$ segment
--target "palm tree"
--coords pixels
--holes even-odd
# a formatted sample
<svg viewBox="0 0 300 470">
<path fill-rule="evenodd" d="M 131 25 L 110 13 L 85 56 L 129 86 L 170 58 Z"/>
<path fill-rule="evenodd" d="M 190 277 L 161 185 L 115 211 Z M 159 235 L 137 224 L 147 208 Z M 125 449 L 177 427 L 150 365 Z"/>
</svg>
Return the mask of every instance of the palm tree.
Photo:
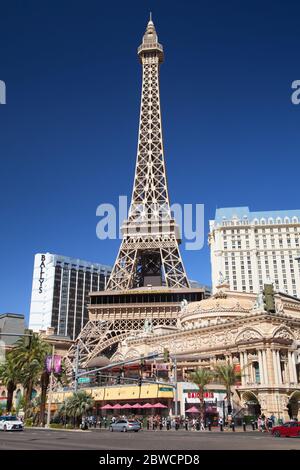
<svg viewBox="0 0 300 470">
<path fill-rule="evenodd" d="M 20 410 L 23 409 L 24 409 L 25 405 L 25 401 L 23 395 L 19 394 L 19 396 L 17 395 L 16 403 L 15 407 L 16 405 L 16 414 L 18 415 Z"/>
<path fill-rule="evenodd" d="M 232 414 L 232 407 L 231 398 L 232 392 L 231 390 L 232 386 L 236 384 L 236 382 L 240 376 L 240 372 L 236 372 L 234 365 L 227 363 L 220 364 L 216 365 L 214 370 L 216 376 L 225 387 L 227 396 L 227 415 Z"/>
<path fill-rule="evenodd" d="M 78 423 L 79 419 L 86 417 L 88 411 L 94 407 L 94 401 L 91 395 L 87 394 L 84 390 L 80 390 L 82 391 L 75 392 L 72 396 L 65 400 L 64 407 L 67 416 L 72 417 L 74 421 L 74 424 Z"/>
<path fill-rule="evenodd" d="M 200 419 L 204 421 L 204 392 L 206 385 L 210 383 L 213 377 L 213 375 L 211 371 L 207 369 L 203 368 L 197 368 L 194 372 L 190 374 L 190 379 L 193 383 L 197 385 L 199 389 L 200 411 Z"/>
<path fill-rule="evenodd" d="M 50 354 L 50 345 L 43 340 L 39 335 L 33 334 L 30 345 L 28 346 L 24 337 L 19 340 L 16 346 L 12 351 L 15 367 L 21 371 L 21 382 L 24 388 L 25 412 L 25 418 L 26 416 L 28 407 L 32 397 L 32 393 L 34 385 L 41 381 L 41 391 L 42 399 L 46 400 L 46 391 L 48 386 L 47 380 L 44 376 L 42 381 L 41 379 L 45 371 L 45 363 L 47 355 Z"/>
<path fill-rule="evenodd" d="M 13 400 L 13 395 L 15 391 L 20 380 L 20 371 L 16 366 L 11 352 L 6 355 L 6 361 L 0 365 L 0 382 L 6 387 L 7 391 L 7 396 L 6 411 L 11 412 Z"/>
</svg>

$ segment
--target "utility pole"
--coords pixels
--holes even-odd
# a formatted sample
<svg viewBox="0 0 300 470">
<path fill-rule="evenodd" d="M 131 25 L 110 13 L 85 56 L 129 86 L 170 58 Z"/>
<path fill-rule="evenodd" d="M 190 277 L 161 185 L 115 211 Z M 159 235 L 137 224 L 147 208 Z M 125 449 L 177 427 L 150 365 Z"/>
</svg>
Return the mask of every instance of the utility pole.
<svg viewBox="0 0 300 470">
<path fill-rule="evenodd" d="M 53 377 L 54 361 L 54 357 L 55 347 L 53 343 L 52 348 L 51 365 L 50 382 L 49 387 L 48 404 L 47 421 L 46 428 L 49 428 L 50 424 L 51 407 L 52 401 L 52 397 L 53 381 Z"/>
<path fill-rule="evenodd" d="M 175 416 L 178 416 L 178 395 L 177 378 L 177 359 L 176 354 L 173 359 L 174 363 L 174 376 L 175 394 Z"/>
<path fill-rule="evenodd" d="M 79 354 L 79 345 L 77 342 L 76 347 L 75 365 L 75 378 L 74 389 L 75 393 L 77 392 L 78 384 L 78 372 Z"/>
</svg>

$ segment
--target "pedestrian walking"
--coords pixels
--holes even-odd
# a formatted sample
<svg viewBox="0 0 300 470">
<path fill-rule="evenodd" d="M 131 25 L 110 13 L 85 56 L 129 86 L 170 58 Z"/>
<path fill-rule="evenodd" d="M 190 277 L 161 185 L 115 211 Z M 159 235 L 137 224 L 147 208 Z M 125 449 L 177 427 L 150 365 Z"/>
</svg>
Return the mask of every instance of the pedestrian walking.
<svg viewBox="0 0 300 470">
<path fill-rule="evenodd" d="M 220 431 L 224 432 L 223 431 L 223 419 L 221 416 L 219 419 L 219 423 Z"/>
<path fill-rule="evenodd" d="M 187 431 L 188 431 L 189 421 L 187 417 L 186 417 L 184 421 L 185 429 Z"/>
<path fill-rule="evenodd" d="M 262 431 L 262 420 L 261 416 L 259 416 L 257 421 L 258 429 L 261 433 Z"/>
<path fill-rule="evenodd" d="M 169 416 L 167 419 L 167 430 L 169 431 L 171 428 L 171 419 Z"/>
</svg>

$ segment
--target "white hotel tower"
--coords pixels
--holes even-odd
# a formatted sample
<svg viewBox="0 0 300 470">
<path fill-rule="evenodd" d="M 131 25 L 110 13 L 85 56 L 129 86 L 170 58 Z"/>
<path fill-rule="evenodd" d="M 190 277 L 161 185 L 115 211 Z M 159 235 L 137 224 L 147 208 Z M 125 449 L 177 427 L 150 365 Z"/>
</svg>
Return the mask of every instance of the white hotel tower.
<svg viewBox="0 0 300 470">
<path fill-rule="evenodd" d="M 111 271 L 111 267 L 100 264 L 87 262 L 79 259 L 48 253 L 39 253 L 35 255 L 31 301 L 29 327 L 35 331 L 45 330 L 49 327 L 53 327 L 56 335 L 68 336 L 72 339 L 76 338 L 85 324 L 88 320 L 88 315 L 87 306 L 89 302 L 89 292 L 104 290 L 106 283 Z"/>
<path fill-rule="evenodd" d="M 231 290 L 259 293 L 263 288 L 263 284 L 267 281 L 273 281 L 274 289 L 300 298 L 300 210 L 256 212 L 250 212 L 248 207 L 238 207 L 236 208 L 221 208 L 216 210 L 215 220 L 210 220 L 210 228 L 209 241 L 211 252 L 212 280 L 213 293 L 215 292 L 220 278 L 220 273 L 229 281 Z"/>
</svg>

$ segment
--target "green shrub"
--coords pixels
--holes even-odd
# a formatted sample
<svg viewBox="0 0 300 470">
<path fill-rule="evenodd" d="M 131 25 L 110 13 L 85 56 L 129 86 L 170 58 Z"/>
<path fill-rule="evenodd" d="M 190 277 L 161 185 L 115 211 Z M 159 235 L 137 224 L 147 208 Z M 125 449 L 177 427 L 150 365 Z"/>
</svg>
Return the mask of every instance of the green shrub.
<svg viewBox="0 0 300 470">
<path fill-rule="evenodd" d="M 63 424 L 57 423 L 52 423 L 48 426 L 51 428 L 56 429 L 62 429 L 64 428 Z"/>
<path fill-rule="evenodd" d="M 244 417 L 242 421 L 245 421 L 246 425 L 252 424 L 250 423 L 253 421 L 255 421 L 256 417 L 253 415 L 248 415 L 244 416 Z"/>
<path fill-rule="evenodd" d="M 66 429 L 74 429 L 74 426 L 71 424 L 67 424 L 66 427 Z"/>
<path fill-rule="evenodd" d="M 33 425 L 33 418 L 28 418 L 24 421 L 26 422 L 24 423 L 26 427 L 32 427 Z"/>
</svg>

